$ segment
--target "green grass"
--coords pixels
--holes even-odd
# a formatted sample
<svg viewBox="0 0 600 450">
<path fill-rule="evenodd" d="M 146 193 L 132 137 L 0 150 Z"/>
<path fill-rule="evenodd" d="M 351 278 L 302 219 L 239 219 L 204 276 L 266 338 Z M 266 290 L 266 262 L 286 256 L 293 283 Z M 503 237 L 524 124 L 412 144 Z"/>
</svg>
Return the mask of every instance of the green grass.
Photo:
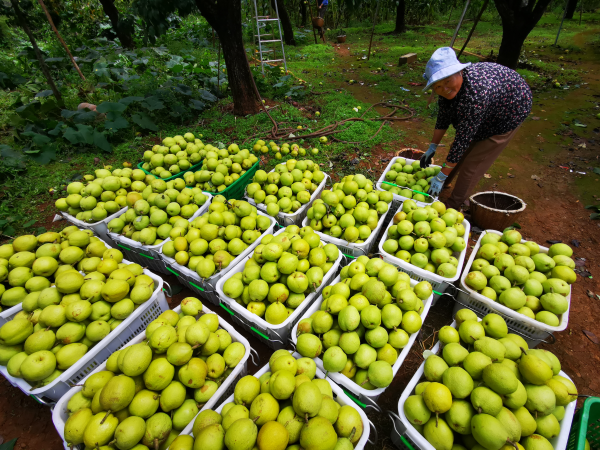
<svg viewBox="0 0 600 450">
<path fill-rule="evenodd" d="M 361 171 L 349 163 L 350 155 L 359 155 L 360 161 L 367 160 L 377 146 L 385 152 L 394 150 L 399 142 L 418 141 L 418 146 L 429 139 L 428 132 L 436 122 L 437 106 L 435 102 L 427 108 L 428 94 L 409 83 L 422 83 L 425 65 L 433 50 L 449 43 L 456 21 L 457 11 L 449 25 L 444 17 L 432 24 L 415 27 L 400 35 L 387 34 L 394 29 L 392 22 L 376 25 L 371 60 L 362 59 L 367 52 L 371 29 L 369 25 L 346 28 L 347 42 L 340 45 L 341 50 L 349 47 L 350 57 L 341 57 L 332 45 L 314 44 L 312 32 L 296 31 L 300 46 L 286 46 L 287 63 L 293 78 L 282 82 L 282 75 L 278 69 L 269 71 L 267 77 L 257 76 L 257 84 L 264 97 L 275 100 L 279 107 L 271 109 L 271 116 L 283 126 L 294 128 L 293 134 L 307 134 L 330 124 L 361 115 L 372 104 L 383 100 L 397 103 L 406 102 L 423 123 L 420 131 L 415 130 L 410 135 L 400 127 L 385 125 L 377 136 L 373 138 L 380 126 L 380 121 L 353 122 L 335 138 L 359 144 L 330 141 L 324 145 L 316 139 L 295 141 L 305 148 L 319 148 L 319 154 L 310 157 L 323 165 L 321 169 L 338 177 Z M 217 105 L 197 115 L 176 120 L 167 116 L 160 123 L 160 133 L 147 133 L 139 130 L 124 130 L 113 137 L 114 150 L 111 154 L 92 152 L 64 143 L 58 150 L 58 159 L 45 166 L 29 161 L 25 172 L 15 172 L 0 165 L 0 221 L 10 219 L 17 234 L 29 229 L 22 228 L 34 219 L 39 226 L 47 219 L 56 199 L 70 180 L 108 164 L 119 167 L 124 160 L 136 164 L 154 136 L 163 137 L 192 131 L 206 142 L 238 143 L 243 148 L 251 148 L 258 138 L 270 140 L 271 119 L 264 113 L 248 117 L 236 117 L 230 114 L 231 98 L 223 98 Z M 586 13 L 581 27 L 576 20 L 566 23 L 557 48 L 552 46 L 560 18 L 560 14 L 550 13 L 544 16 L 523 46 L 528 66 L 517 70 L 537 92 L 562 93 L 554 87 L 554 80 L 571 87 L 581 82 L 581 69 L 565 61 L 588 57 L 580 47 L 586 43 L 576 38 L 577 34 L 598 28 L 600 13 Z M 196 44 L 190 39 L 201 35 L 210 42 L 209 29 L 201 18 L 190 16 L 182 27 L 171 31 L 157 42 L 172 54 L 190 57 L 190 64 L 200 64 L 208 73 L 216 70 L 207 64 L 217 60 L 217 49 Z M 69 108 L 74 110 L 80 101 L 99 102 L 118 99 L 128 95 L 142 95 L 164 82 L 148 76 L 128 93 L 96 88 L 98 80 L 93 78 L 83 84 L 71 70 L 64 78 L 65 99 Z M 0 90 L 0 143 L 19 148 L 24 144 L 8 121 L 15 102 L 27 102 L 33 94 L 21 90 Z M 497 15 L 486 12 L 467 48 L 468 52 L 487 55 L 501 43 L 501 26 Z M 13 63 L 25 40 L 18 30 L 12 38 L 12 48 L 0 51 L 0 63 L 7 60 L 11 69 L 18 68 Z M 411 52 L 418 53 L 418 61 L 412 65 L 398 67 L 398 57 Z M 39 45 L 50 53 L 62 51 L 49 32 L 48 38 Z M 150 52 L 151 63 L 163 69 L 170 56 L 161 56 Z M 455 47 L 460 48 L 472 23 L 468 21 L 461 31 Z M 577 116 L 585 118 L 586 110 L 562 116 L 556 120 L 570 121 Z M 306 89 L 288 90 L 300 79 L 305 81 Z M 132 67 L 131 57 L 121 56 L 122 66 Z M 289 93 L 306 111 L 288 103 Z M 335 41 L 337 29 L 327 32 L 328 41 Z M 478 62 L 479 58 L 463 55 L 462 61 Z M 443 142 L 450 143 L 454 133 L 451 128 Z M 270 157 L 267 170 L 279 162 Z M 372 110 L 365 117 L 374 118 L 379 114 Z M 592 188 L 578 181 L 583 190 Z M 321 112 L 318 118 L 314 114 L 315 109 Z M 284 84 L 279 89 L 273 86 L 278 83 Z M 294 129 L 302 125 L 302 132 Z M 177 81 L 176 75 L 168 78 Z"/>
</svg>

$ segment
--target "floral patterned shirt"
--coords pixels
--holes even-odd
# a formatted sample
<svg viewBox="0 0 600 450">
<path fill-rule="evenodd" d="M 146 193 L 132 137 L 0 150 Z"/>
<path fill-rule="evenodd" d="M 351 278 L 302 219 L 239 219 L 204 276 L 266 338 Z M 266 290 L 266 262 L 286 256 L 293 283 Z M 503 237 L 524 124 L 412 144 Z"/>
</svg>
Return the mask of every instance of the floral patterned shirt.
<svg viewBox="0 0 600 450">
<path fill-rule="evenodd" d="M 494 63 L 476 63 L 463 70 L 463 84 L 456 97 L 451 100 L 446 99 L 440 96 L 438 101 L 439 111 L 435 129 L 447 129 L 451 124 L 455 128 L 456 134 L 447 159 L 449 163 L 457 163 L 472 142 L 482 141 L 492 136 L 507 133 L 517 128 L 530 113 L 532 105 L 532 94 L 530 88 L 521 76 L 515 71 L 502 65 Z"/>
</svg>

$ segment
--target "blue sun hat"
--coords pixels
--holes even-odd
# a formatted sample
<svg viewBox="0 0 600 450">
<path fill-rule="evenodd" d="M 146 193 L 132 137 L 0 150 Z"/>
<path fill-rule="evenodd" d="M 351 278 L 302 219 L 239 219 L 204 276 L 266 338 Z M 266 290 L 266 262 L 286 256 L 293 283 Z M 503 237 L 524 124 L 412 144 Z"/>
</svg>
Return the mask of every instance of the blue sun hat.
<svg viewBox="0 0 600 450">
<path fill-rule="evenodd" d="M 450 47 L 443 47 L 436 50 L 428 61 L 423 77 L 427 80 L 427 84 L 423 91 L 427 90 L 435 83 L 454 74 L 459 72 L 467 67 L 471 65 L 471 63 L 462 64 L 457 58 L 454 50 Z"/>
</svg>

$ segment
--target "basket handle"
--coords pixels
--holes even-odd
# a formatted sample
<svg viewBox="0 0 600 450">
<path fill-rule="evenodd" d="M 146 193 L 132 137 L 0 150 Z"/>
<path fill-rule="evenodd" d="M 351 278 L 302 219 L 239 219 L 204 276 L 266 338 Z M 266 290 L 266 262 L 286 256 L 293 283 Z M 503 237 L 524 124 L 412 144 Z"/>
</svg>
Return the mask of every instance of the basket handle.
<svg viewBox="0 0 600 450">
<path fill-rule="evenodd" d="M 375 426 L 370 419 L 367 418 L 367 420 L 375 436 L 374 441 L 369 438 L 368 441 L 368 442 L 374 446 L 375 446 L 378 440 L 378 434 Z"/>
<path fill-rule="evenodd" d="M 402 422 L 399 416 L 393 412 L 388 410 L 387 413 L 391 420 L 394 430 L 399 437 L 409 450 L 415 450 L 411 443 L 404 437 L 406 430 L 406 426 Z M 396 425 L 398 425 L 401 431 L 399 431 Z"/>
<path fill-rule="evenodd" d="M 172 298 L 173 294 L 172 293 L 172 289 L 168 283 L 168 282 L 163 279 L 163 291 L 166 293 L 167 297 Z M 164 285 L 165 287 L 166 285 L 167 289 L 165 289 Z"/>
<path fill-rule="evenodd" d="M 251 347 L 250 348 L 250 356 L 254 365 L 254 366 L 259 367 L 261 359 L 257 351 Z M 255 361 L 254 356 L 256 356 L 258 363 Z"/>
</svg>

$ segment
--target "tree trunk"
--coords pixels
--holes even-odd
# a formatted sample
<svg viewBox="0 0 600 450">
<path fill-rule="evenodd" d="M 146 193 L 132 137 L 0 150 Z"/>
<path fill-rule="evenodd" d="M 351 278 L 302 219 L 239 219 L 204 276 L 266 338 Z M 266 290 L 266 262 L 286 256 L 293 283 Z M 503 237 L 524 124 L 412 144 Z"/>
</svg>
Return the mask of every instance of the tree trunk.
<svg viewBox="0 0 600 450">
<path fill-rule="evenodd" d="M 573 19 L 574 14 L 576 10 L 578 2 L 578 0 L 569 0 L 567 6 L 567 10 L 566 12 L 565 19 Z"/>
<path fill-rule="evenodd" d="M 29 27 L 26 19 L 19 6 L 18 0 L 11 0 L 11 3 L 15 12 L 16 17 L 22 28 L 27 35 L 32 45 L 41 70 L 45 77 L 47 82 L 52 90 L 57 102 L 60 106 L 64 106 L 64 103 L 61 94 L 53 80 L 48 67 L 46 64 L 35 39 Z"/>
<path fill-rule="evenodd" d="M 498 12 L 501 17 L 502 21 L 503 34 L 498 56 L 497 63 L 504 65 L 515 70 L 517 66 L 522 46 L 528 35 L 535 26 L 542 16 L 551 0 L 529 0 L 527 3 L 519 1 L 507 0 L 494 0 Z"/>
<path fill-rule="evenodd" d="M 395 28 L 394 33 L 403 33 L 406 31 L 405 16 L 405 0 L 398 0 L 397 10 L 396 17 L 396 24 Z"/>
<path fill-rule="evenodd" d="M 218 0 L 212 1 L 196 0 L 196 4 L 202 14 L 217 33 L 221 42 L 224 57 L 227 70 L 229 85 L 231 89 L 234 105 L 234 114 L 241 115 L 255 114 L 259 112 L 260 106 L 254 81 L 246 56 L 242 33 L 241 18 L 241 0 Z"/>
<path fill-rule="evenodd" d="M 307 7 L 305 1 L 306 0 L 300 0 L 301 21 L 300 27 L 306 27 L 307 21 Z"/>
<path fill-rule="evenodd" d="M 127 30 L 120 24 L 119 17 L 119 13 L 113 1 L 114 0 L 100 0 L 105 14 L 108 16 L 111 23 L 113 29 L 120 41 L 122 46 L 126 48 L 134 48 L 135 44 L 132 36 L 129 30 Z"/>
<path fill-rule="evenodd" d="M 288 45 L 296 45 L 294 37 L 293 27 L 286 8 L 283 0 L 270 0 L 274 11 L 277 6 L 277 10 L 279 14 L 279 18 L 283 29 L 284 38 L 284 42 Z M 274 1 L 278 1 L 276 6 Z"/>
</svg>

